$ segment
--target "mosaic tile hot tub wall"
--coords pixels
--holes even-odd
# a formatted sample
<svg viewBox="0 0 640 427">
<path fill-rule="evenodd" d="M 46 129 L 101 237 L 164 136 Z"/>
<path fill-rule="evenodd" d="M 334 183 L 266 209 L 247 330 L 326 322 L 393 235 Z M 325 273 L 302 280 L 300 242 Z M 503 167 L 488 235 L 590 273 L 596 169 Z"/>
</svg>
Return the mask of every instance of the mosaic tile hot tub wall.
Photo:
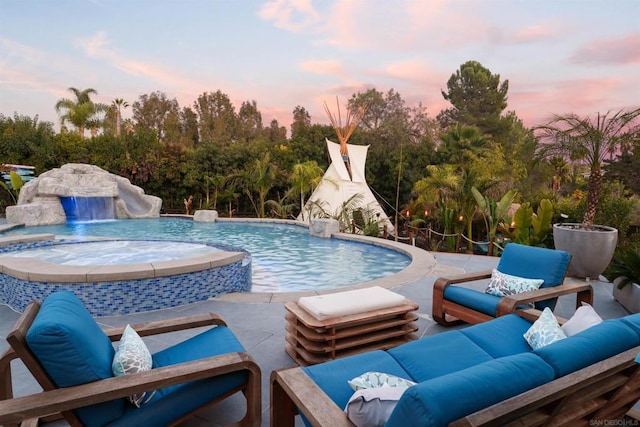
<svg viewBox="0 0 640 427">
<path fill-rule="evenodd" d="M 76 294 L 85 305 L 91 314 L 98 317 L 148 311 L 178 306 L 203 300 L 230 292 L 249 292 L 251 288 L 251 262 L 250 255 L 240 248 L 217 244 L 205 243 L 225 250 L 245 252 L 244 260 L 216 268 L 178 275 L 122 281 L 83 283 L 56 283 L 24 281 L 0 272 L 0 302 L 8 305 L 21 313 L 33 299 L 41 301 L 50 293 L 63 290 L 69 290 Z M 57 243 L 49 242 L 37 242 L 0 248 L 0 253 L 52 245 Z"/>
</svg>

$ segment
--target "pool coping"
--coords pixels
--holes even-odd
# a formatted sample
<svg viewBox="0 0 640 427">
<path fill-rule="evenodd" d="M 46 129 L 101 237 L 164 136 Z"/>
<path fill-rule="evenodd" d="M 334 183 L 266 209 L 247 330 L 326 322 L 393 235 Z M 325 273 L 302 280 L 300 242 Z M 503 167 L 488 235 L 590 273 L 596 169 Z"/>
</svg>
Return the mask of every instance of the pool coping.
<svg viewBox="0 0 640 427">
<path fill-rule="evenodd" d="M 220 267 L 242 261 L 246 255 L 244 252 L 222 251 L 193 257 L 162 261 L 108 265 L 63 265 L 48 262 L 35 257 L 0 257 L 0 272 L 18 279 L 33 282 L 64 283 L 95 283 L 163 277 L 196 272 Z M 16 244 L 61 240 L 52 234 L 6 236 L 0 239 L 0 246 L 4 247 Z M 79 243 L 85 240 L 69 240 L 69 244 Z M 131 239 L 109 239 L 110 241 L 119 240 L 133 240 Z"/>
</svg>

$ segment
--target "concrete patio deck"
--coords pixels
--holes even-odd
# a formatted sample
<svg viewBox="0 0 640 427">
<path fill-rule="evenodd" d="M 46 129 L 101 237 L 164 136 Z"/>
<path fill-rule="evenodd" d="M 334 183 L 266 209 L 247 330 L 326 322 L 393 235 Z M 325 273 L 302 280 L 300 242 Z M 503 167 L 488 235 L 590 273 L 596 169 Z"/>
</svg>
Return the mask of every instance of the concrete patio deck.
<svg viewBox="0 0 640 427">
<path fill-rule="evenodd" d="M 285 302 L 296 298 L 302 294 L 231 294 L 214 299 L 175 308 L 128 315 L 99 318 L 99 323 L 105 326 L 118 326 L 206 312 L 215 312 L 223 317 L 245 347 L 255 358 L 262 370 L 263 415 L 262 426 L 269 426 L 269 377 L 272 370 L 294 366 L 294 362 L 285 351 Z M 432 287 L 437 277 L 447 272 L 465 271 L 470 272 L 491 269 L 497 265 L 499 258 L 460 254 L 434 253 L 438 268 L 432 270 L 432 275 L 426 275 L 412 282 L 396 287 L 391 287 L 393 291 L 403 295 L 419 304 L 418 336 L 433 335 L 451 328 L 440 327 L 431 318 Z M 241 418 L 244 410 L 244 402 L 242 396 L 235 396 L 214 406 L 185 422 L 183 426 L 220 426 Z M 604 281 L 591 281 L 594 289 L 594 308 L 604 318 L 615 318 L 629 314 L 611 297 L 611 284 Z M 14 367 L 14 385 L 17 395 L 29 394 L 38 391 L 39 387 L 24 368 L 18 365 Z M 197 330 L 145 339 L 152 353 L 196 334 Z M 8 346 L 4 338 L 20 314 L 6 306 L 0 306 L 0 352 Z M 575 295 L 560 298 L 555 314 L 569 318 L 574 311 Z M 66 422 L 54 422 L 48 426 L 65 426 Z"/>
</svg>

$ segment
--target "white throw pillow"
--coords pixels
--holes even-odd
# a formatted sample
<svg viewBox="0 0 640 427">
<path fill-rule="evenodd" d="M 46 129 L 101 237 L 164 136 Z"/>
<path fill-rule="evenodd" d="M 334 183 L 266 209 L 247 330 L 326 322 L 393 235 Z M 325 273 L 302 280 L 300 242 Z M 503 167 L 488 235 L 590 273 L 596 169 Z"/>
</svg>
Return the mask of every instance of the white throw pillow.
<svg viewBox="0 0 640 427">
<path fill-rule="evenodd" d="M 152 358 L 150 353 L 144 342 L 137 333 L 130 325 L 126 325 L 125 329 L 119 342 L 112 364 L 112 369 L 114 376 L 121 376 L 135 373 L 149 371 L 152 367 Z M 155 392 L 155 390 L 152 392 L 145 392 L 129 396 L 128 400 L 138 408 L 149 401 Z"/>
<path fill-rule="evenodd" d="M 354 391 L 364 389 L 384 387 L 392 387 L 407 388 L 416 384 L 415 382 L 393 375 L 377 372 L 367 372 L 348 381 L 348 383 Z"/>
<path fill-rule="evenodd" d="M 544 281 L 543 279 L 529 279 L 506 274 L 501 272 L 496 269 L 493 269 L 491 279 L 485 291 L 486 293 L 502 297 L 521 293 L 536 290 L 540 288 Z"/>
<path fill-rule="evenodd" d="M 544 310 L 539 318 L 537 319 L 523 336 L 530 346 L 535 350 L 543 347 L 559 340 L 566 338 L 565 334 L 560 327 L 552 311 L 547 306 Z"/>
<path fill-rule="evenodd" d="M 358 427 L 379 427 L 384 426 L 402 395 L 406 391 L 407 387 L 393 387 L 386 386 L 380 387 L 361 389 L 355 392 L 350 399 L 346 406 L 345 411 L 350 421 Z"/>
<path fill-rule="evenodd" d="M 602 322 L 603 320 L 597 313 L 592 306 L 582 301 L 582 306 L 578 308 L 574 314 L 561 328 L 567 337 L 574 335 Z"/>
</svg>

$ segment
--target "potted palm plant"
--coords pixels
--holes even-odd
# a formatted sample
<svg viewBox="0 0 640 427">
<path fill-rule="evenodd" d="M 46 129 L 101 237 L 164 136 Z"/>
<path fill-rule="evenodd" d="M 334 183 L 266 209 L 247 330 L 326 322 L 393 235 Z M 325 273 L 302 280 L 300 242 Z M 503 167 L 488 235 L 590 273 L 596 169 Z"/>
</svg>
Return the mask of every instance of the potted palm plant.
<svg viewBox="0 0 640 427">
<path fill-rule="evenodd" d="M 640 313 L 640 250 L 636 249 L 627 249 L 614 259 L 603 275 L 613 284 L 612 292 L 615 299 L 628 310 L 633 313 Z"/>
<path fill-rule="evenodd" d="M 593 224 L 597 212 L 603 177 L 602 168 L 605 157 L 619 152 L 620 148 L 631 141 L 636 137 L 640 127 L 636 120 L 640 113 L 639 108 L 631 111 L 621 110 L 611 116 L 609 112 L 601 116 L 599 112 L 594 120 L 591 116 L 583 117 L 573 114 L 562 116 L 557 115 L 546 124 L 536 128 L 543 143 L 540 147 L 540 153 L 547 158 L 561 157 L 585 163 L 589 168 L 587 203 L 582 223 L 570 223 L 554 224 L 553 233 L 555 248 L 570 252 L 572 259 L 568 274 L 572 276 L 597 279 L 604 271 L 611 261 L 618 240 L 618 230 L 610 226 Z"/>
</svg>

